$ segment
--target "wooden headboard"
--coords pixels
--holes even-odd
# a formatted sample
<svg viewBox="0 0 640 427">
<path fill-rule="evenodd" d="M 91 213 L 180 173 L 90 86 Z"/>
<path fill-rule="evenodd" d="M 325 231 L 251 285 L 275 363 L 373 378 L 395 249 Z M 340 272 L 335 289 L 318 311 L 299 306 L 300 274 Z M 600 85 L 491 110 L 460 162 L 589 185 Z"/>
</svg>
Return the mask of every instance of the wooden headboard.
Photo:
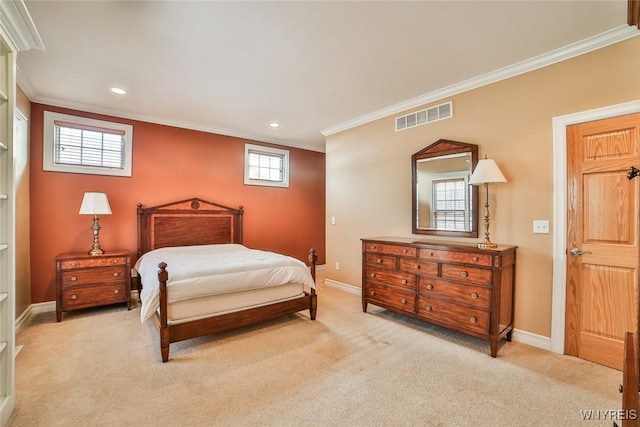
<svg viewBox="0 0 640 427">
<path fill-rule="evenodd" d="M 223 243 L 242 243 L 242 230 L 243 208 L 235 209 L 196 198 L 194 198 L 152 207 L 143 208 L 141 203 L 137 205 L 138 227 L 138 257 L 147 252 L 161 247 L 199 245 Z"/>
</svg>

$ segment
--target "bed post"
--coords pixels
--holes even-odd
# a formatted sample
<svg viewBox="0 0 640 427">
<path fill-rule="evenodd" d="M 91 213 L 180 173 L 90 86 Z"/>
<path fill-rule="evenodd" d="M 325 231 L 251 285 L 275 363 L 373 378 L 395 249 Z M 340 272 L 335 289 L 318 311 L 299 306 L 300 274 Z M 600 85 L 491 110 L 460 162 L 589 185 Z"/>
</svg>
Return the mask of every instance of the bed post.
<svg viewBox="0 0 640 427">
<path fill-rule="evenodd" d="M 142 204 L 138 203 L 137 206 L 137 235 L 138 241 L 137 258 L 141 257 L 143 253 L 142 241 L 143 237 L 143 231 L 144 233 L 142 221 L 143 211 Z"/>
<path fill-rule="evenodd" d="M 310 316 L 311 320 L 315 320 L 317 312 L 317 296 L 315 288 L 310 288 Z M 317 286 L 316 279 L 316 272 L 317 254 L 315 248 L 310 248 L 309 259 L 312 278 L 314 282 Z"/>
<path fill-rule="evenodd" d="M 161 262 L 158 266 L 160 270 L 158 272 L 159 287 L 160 293 L 159 299 L 160 321 L 160 343 L 162 358 L 163 362 L 167 362 L 169 358 L 169 347 L 170 341 L 167 314 L 167 287 L 168 273 L 166 270 L 167 265 L 165 262 Z"/>
</svg>

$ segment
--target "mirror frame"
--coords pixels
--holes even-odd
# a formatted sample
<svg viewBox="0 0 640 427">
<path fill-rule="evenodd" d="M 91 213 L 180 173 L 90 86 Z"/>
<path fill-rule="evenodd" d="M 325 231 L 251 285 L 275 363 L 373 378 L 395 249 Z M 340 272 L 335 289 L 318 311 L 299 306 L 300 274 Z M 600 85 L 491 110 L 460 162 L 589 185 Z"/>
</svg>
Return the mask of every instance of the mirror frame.
<svg viewBox="0 0 640 427">
<path fill-rule="evenodd" d="M 461 231 L 443 230 L 432 228 L 418 228 L 417 223 L 417 196 L 416 192 L 417 172 L 417 161 L 422 159 L 433 158 L 447 155 L 463 153 L 470 153 L 472 158 L 470 173 L 475 169 L 478 161 L 478 146 L 475 144 L 464 143 L 450 140 L 441 139 L 412 155 L 412 228 L 413 234 L 466 237 L 473 238 L 478 237 L 478 198 L 479 194 L 478 190 L 478 186 L 471 186 L 472 202 L 471 231 Z"/>
</svg>

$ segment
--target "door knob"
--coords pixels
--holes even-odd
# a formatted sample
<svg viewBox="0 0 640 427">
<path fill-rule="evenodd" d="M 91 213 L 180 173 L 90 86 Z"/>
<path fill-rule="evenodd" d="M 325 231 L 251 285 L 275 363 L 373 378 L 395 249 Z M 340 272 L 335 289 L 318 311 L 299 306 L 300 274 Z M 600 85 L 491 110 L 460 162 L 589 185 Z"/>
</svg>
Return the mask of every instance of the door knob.
<svg viewBox="0 0 640 427">
<path fill-rule="evenodd" d="M 591 254 L 591 251 L 583 251 L 575 247 L 571 249 L 570 252 L 572 256 L 577 257 L 586 254 Z"/>
</svg>

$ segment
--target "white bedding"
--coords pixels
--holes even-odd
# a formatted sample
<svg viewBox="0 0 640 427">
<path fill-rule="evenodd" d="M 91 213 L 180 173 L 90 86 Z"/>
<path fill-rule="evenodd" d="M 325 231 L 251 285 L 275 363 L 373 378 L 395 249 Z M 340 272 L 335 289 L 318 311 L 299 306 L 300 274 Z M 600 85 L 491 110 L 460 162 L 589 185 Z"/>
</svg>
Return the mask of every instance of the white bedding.
<svg viewBox="0 0 640 427">
<path fill-rule="evenodd" d="M 303 262 L 291 257 L 271 252 L 251 249 L 239 244 L 217 244 L 180 247 L 170 247 L 157 249 L 144 254 L 137 262 L 135 267 L 143 285 L 140 297 L 142 303 L 141 312 L 141 322 L 147 320 L 159 307 L 158 263 L 166 261 L 169 279 L 167 283 L 168 303 L 202 297 L 276 286 L 288 283 L 297 283 L 315 288 L 309 269 Z"/>
</svg>

